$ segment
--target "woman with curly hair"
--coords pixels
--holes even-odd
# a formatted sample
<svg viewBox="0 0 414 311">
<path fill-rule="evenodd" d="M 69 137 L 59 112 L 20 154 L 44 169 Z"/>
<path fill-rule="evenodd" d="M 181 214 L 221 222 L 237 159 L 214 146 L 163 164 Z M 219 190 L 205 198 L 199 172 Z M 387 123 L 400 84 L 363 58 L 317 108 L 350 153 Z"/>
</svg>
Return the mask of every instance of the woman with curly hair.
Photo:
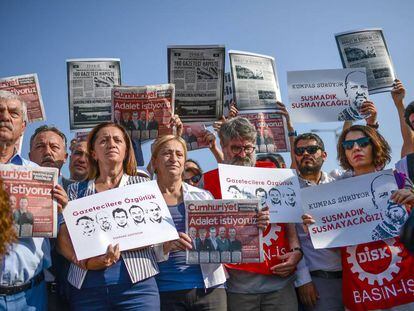
<svg viewBox="0 0 414 311">
<path fill-rule="evenodd" d="M 14 229 L 12 213 L 9 204 L 9 198 L 7 192 L 3 188 L 3 184 L 0 180 L 0 256 L 4 255 L 7 251 L 8 245 L 16 239 L 16 234 Z"/>
</svg>

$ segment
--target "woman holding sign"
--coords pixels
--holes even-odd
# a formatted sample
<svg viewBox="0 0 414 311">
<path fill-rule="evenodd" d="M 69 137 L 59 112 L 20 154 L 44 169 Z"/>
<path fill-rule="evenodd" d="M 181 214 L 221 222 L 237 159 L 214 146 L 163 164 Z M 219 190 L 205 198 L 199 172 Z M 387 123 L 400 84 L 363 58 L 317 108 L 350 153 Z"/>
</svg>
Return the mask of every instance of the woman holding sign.
<svg viewBox="0 0 414 311">
<path fill-rule="evenodd" d="M 400 189 L 395 191 L 388 200 L 388 193 L 372 188 L 372 201 L 375 206 L 383 205 L 379 201 L 386 200 L 387 207 L 383 213 L 383 226 L 376 228 L 374 235 L 376 242 L 360 244 L 341 248 L 342 256 L 343 280 L 343 297 L 346 308 L 353 310 L 384 309 L 393 308 L 393 310 L 409 310 L 414 307 L 414 297 L 411 290 L 407 290 L 412 278 L 412 268 L 414 264 L 414 260 L 400 242 L 397 230 L 386 237 L 387 228 L 395 228 L 397 222 L 403 224 L 402 217 L 407 216 L 403 206 L 411 208 L 414 203 L 414 195 L 411 189 L 411 185 L 406 184 L 405 175 L 394 172 L 394 176 Z M 371 127 L 355 125 L 343 131 L 338 141 L 338 159 L 343 169 L 351 171 L 352 176 L 359 176 L 382 170 L 391 160 L 390 147 L 381 134 Z M 315 220 L 309 215 L 303 215 L 304 224 L 312 224 Z M 395 293 L 390 295 L 389 289 L 395 289 Z M 393 222 L 392 226 L 387 225 L 387 221 Z M 401 189 L 406 187 L 410 189 Z"/>
<path fill-rule="evenodd" d="M 204 200 L 213 199 L 212 195 L 206 191 L 186 184 L 182 180 L 187 154 L 186 142 L 180 137 L 172 135 L 168 135 L 157 139 L 153 145 L 151 163 L 157 176 L 158 185 L 170 210 L 173 220 L 181 238 L 173 243 L 171 253 L 168 261 L 160 264 L 160 273 L 157 277 L 157 282 L 160 293 L 161 303 L 161 310 L 203 309 L 214 310 L 227 310 L 226 292 L 223 285 L 226 280 L 224 269 L 221 264 L 186 265 L 186 249 L 192 249 L 192 239 L 185 233 L 185 209 L 184 200 Z"/>
<path fill-rule="evenodd" d="M 116 309 L 155 310 L 159 308 L 159 294 L 154 276 L 158 273 L 157 256 L 162 259 L 163 253 L 162 247 L 149 247 L 120 252 L 118 245 L 109 245 L 106 254 L 81 261 L 77 261 L 66 226 L 64 223 L 60 228 L 58 239 L 58 249 L 71 263 L 68 274 L 68 281 L 70 285 L 69 301 L 72 309 L 77 310 L 109 310 Z M 69 200 L 73 200 L 118 187 L 148 181 L 146 177 L 138 176 L 136 172 L 136 162 L 131 141 L 126 131 L 122 126 L 109 122 L 98 124 L 90 133 L 88 137 L 89 171 L 88 180 L 70 185 L 68 189 Z M 88 233 L 95 230 L 94 220 L 85 215 L 81 221 Z M 105 217 L 96 221 L 101 226 L 105 225 Z M 120 210 L 119 215 L 121 224 L 123 214 Z"/>
</svg>

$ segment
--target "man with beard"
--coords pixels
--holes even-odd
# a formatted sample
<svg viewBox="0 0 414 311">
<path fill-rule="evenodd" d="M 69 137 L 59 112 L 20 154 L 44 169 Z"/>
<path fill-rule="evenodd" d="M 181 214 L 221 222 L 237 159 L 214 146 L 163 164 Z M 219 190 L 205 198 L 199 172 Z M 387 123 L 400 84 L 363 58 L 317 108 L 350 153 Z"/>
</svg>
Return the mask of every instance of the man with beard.
<svg viewBox="0 0 414 311">
<path fill-rule="evenodd" d="M 95 231 L 95 228 L 93 219 L 87 216 L 82 216 L 76 221 L 76 225 L 77 225 L 81 226 L 82 230 L 82 234 L 89 237 L 93 235 Z"/>
<path fill-rule="evenodd" d="M 99 225 L 102 231 L 106 232 L 110 231 L 112 227 L 109 216 L 106 212 L 102 211 L 98 213 L 95 215 L 96 221 Z"/>
<path fill-rule="evenodd" d="M 302 225 L 298 224 L 296 227 L 301 244 L 304 253 L 304 257 L 298 265 L 298 277 L 295 282 L 300 300 L 306 310 L 343 310 L 342 295 L 342 269 L 340 252 L 336 249 L 321 249 L 315 250 L 311 241 L 309 234 L 305 233 Z M 305 133 L 298 136 L 295 140 L 293 146 L 294 157 L 295 161 L 292 166 L 296 166 L 298 173 L 301 188 L 332 182 L 335 179 L 321 170 L 323 164 L 327 157 L 323 142 L 318 135 L 311 133 Z"/>
<path fill-rule="evenodd" d="M 145 215 L 144 211 L 141 206 L 136 205 L 133 205 L 129 208 L 129 212 L 133 220 L 135 225 L 139 225 L 144 224 L 146 223 L 145 219 Z"/>
<path fill-rule="evenodd" d="M 389 183 L 394 183 L 395 179 L 393 175 L 385 174 L 376 177 L 371 184 L 372 201 L 376 208 L 380 209 L 382 213 L 384 221 L 376 226 L 373 231 L 372 236 L 372 240 L 382 240 L 400 235 L 401 228 L 409 216 L 404 206 L 399 205 L 390 200 L 393 191 L 389 190 Z"/>
<path fill-rule="evenodd" d="M 362 71 L 353 71 L 348 73 L 345 79 L 345 88 L 344 90 L 346 95 L 350 100 L 350 105 L 338 114 L 338 121 L 357 120 L 365 119 L 360 110 L 364 102 L 368 99 L 368 86 L 362 82 L 365 78 L 366 74 Z"/>
<path fill-rule="evenodd" d="M 279 190 L 276 188 L 274 187 L 269 190 L 269 196 L 271 205 L 275 207 L 280 206 L 281 206 L 282 202 L 281 201 L 281 194 Z"/>
<path fill-rule="evenodd" d="M 228 306 L 230 311 L 259 310 L 267 308 L 277 310 L 297 310 L 296 294 L 293 285 L 295 268 L 302 256 L 294 224 L 280 224 L 279 238 L 272 234 L 275 240 L 274 251 L 278 247 L 285 247 L 289 250 L 288 241 L 292 250 L 283 255 L 274 253 L 261 264 L 248 264 L 228 265 L 229 278 L 227 282 Z M 256 166 L 255 146 L 257 134 L 255 128 L 245 117 L 235 117 L 223 123 L 219 131 L 220 142 L 223 153 L 223 163 L 242 166 Z M 221 198 L 216 189 L 219 184 L 218 174 L 213 170 L 208 177 L 205 176 L 205 188 L 211 192 L 217 198 Z M 269 226 L 269 210 L 263 210 L 258 213 L 258 226 L 271 232 L 275 231 L 274 225 Z"/>
</svg>

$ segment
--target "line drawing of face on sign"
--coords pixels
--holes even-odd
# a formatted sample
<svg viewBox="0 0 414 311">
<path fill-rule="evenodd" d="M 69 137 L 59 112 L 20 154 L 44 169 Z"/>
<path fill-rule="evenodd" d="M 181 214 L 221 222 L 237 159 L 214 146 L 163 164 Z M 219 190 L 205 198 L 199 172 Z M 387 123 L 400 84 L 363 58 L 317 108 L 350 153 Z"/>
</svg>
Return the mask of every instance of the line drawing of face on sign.
<svg viewBox="0 0 414 311">
<path fill-rule="evenodd" d="M 408 214 L 404 206 L 394 203 L 390 198 L 392 194 L 395 190 L 389 190 L 389 183 L 395 183 L 395 179 L 393 175 L 387 174 L 383 174 L 374 178 L 371 184 L 372 201 L 374 205 L 381 213 L 383 220 L 383 222 L 376 226 L 372 235 L 373 240 L 380 240 L 397 236 L 399 233 L 402 226 L 408 218 Z"/>
<path fill-rule="evenodd" d="M 76 225 L 80 226 L 82 229 L 82 234 L 85 236 L 91 236 L 94 234 L 95 230 L 94 220 L 91 218 L 87 216 L 83 216 L 76 220 Z"/>
<path fill-rule="evenodd" d="M 278 205 L 281 206 L 281 194 L 279 190 L 275 188 L 271 188 L 268 193 L 269 193 L 269 196 L 271 204 L 274 206 Z"/>
<path fill-rule="evenodd" d="M 266 190 L 262 188 L 257 188 L 255 191 L 255 196 L 260 200 L 260 204 L 262 208 L 266 206 L 267 196 Z"/>
<path fill-rule="evenodd" d="M 290 206 L 293 207 L 296 205 L 296 194 L 294 190 L 292 188 L 288 187 L 286 190 L 285 195 L 285 203 Z"/>
<path fill-rule="evenodd" d="M 142 207 L 141 207 L 137 205 L 133 205 L 129 208 L 129 212 L 133 220 L 136 225 L 143 224 L 145 224 L 145 213 Z"/>
<path fill-rule="evenodd" d="M 151 222 L 156 223 L 161 223 L 162 219 L 161 210 L 160 206 L 159 206 L 154 202 L 149 202 L 150 205 L 148 207 L 149 218 Z"/>
<path fill-rule="evenodd" d="M 126 228 L 128 225 L 127 219 L 128 219 L 127 213 L 124 209 L 120 208 L 118 208 L 114 210 L 113 209 L 112 214 L 114 219 L 116 223 L 118 228 Z"/>
<path fill-rule="evenodd" d="M 110 231 L 112 227 L 110 220 L 110 216 L 106 212 L 102 211 L 98 213 L 95 215 L 96 221 L 99 225 L 102 231 L 103 230 L 105 232 Z"/>
</svg>

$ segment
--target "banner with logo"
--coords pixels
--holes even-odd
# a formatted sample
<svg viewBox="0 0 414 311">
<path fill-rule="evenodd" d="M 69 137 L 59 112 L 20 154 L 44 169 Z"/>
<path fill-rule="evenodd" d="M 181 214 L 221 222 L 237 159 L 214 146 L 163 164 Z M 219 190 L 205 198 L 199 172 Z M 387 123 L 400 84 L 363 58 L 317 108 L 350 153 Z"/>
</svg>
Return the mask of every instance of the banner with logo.
<svg viewBox="0 0 414 311">
<path fill-rule="evenodd" d="M 414 306 L 414 256 L 408 253 L 398 238 L 393 238 L 380 241 L 342 248 L 343 285 L 343 298 L 345 306 L 350 310 L 357 311 L 384 309 L 389 309 L 397 306 L 411 303 L 409 308 L 407 305 L 403 310 L 413 310 Z"/>
<path fill-rule="evenodd" d="M 330 183 L 302 189 L 302 199 L 304 211 L 315 219 L 315 224 L 308 227 L 315 249 L 353 245 L 395 237 L 400 234 L 400 229 L 408 217 L 408 213 L 405 207 L 394 203 L 390 198 L 393 192 L 398 189 L 392 169 L 354 177 Z"/>
</svg>

